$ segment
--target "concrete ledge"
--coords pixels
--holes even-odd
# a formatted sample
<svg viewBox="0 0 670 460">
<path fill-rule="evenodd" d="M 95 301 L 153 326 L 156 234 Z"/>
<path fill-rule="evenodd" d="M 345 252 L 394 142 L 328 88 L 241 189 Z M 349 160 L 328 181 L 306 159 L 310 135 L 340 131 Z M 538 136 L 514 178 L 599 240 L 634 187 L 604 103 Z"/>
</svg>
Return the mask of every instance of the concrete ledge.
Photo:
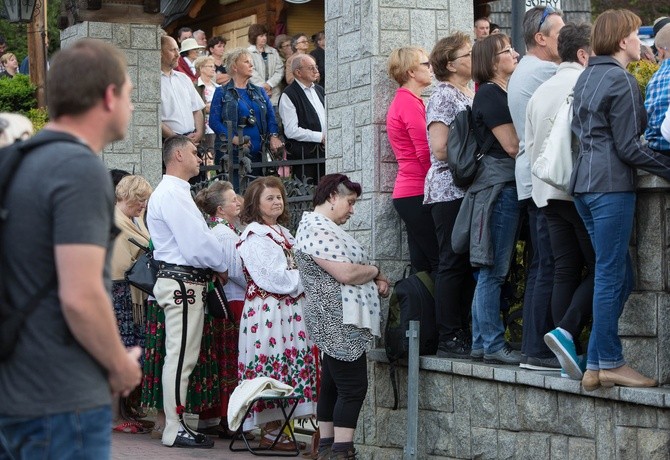
<svg viewBox="0 0 670 460">
<path fill-rule="evenodd" d="M 539 371 L 533 371 L 522 369 L 517 366 L 488 364 L 467 360 L 440 358 L 436 356 L 420 356 L 420 369 L 454 375 L 470 377 L 485 380 L 522 385 L 601 399 L 637 404 L 659 408 L 670 408 L 670 386 L 664 386 L 653 388 L 630 388 L 617 386 L 607 389 L 603 388 L 590 392 L 583 390 L 579 381 L 560 377 L 559 372 Z M 368 360 L 381 363 L 388 363 L 385 349 L 371 349 L 367 354 Z M 406 361 L 401 361 L 401 366 L 406 366 Z"/>
</svg>

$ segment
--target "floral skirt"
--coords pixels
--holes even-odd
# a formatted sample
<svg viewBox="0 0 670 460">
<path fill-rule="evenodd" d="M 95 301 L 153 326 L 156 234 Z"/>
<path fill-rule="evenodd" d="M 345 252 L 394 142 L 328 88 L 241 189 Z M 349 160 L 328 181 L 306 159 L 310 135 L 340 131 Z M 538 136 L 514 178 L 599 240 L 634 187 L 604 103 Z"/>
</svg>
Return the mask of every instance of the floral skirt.
<svg viewBox="0 0 670 460">
<path fill-rule="evenodd" d="M 216 351 L 215 340 L 216 333 L 213 324 L 214 319 L 206 313 L 204 322 L 200 353 L 198 360 L 190 377 L 186 405 L 186 410 L 191 413 L 198 413 L 220 406 L 219 367 Z M 144 356 L 144 370 L 141 402 L 144 407 L 163 409 L 162 383 L 161 385 L 162 368 L 165 356 L 165 316 L 163 310 L 155 300 L 150 300 L 147 307 L 146 336 L 146 346 Z"/>
<path fill-rule="evenodd" d="M 136 324 L 133 320 L 133 305 L 129 283 L 125 281 L 112 281 L 112 301 L 118 327 L 124 346 L 129 347 L 139 346 L 144 348 L 145 338 L 143 324 Z"/>
</svg>

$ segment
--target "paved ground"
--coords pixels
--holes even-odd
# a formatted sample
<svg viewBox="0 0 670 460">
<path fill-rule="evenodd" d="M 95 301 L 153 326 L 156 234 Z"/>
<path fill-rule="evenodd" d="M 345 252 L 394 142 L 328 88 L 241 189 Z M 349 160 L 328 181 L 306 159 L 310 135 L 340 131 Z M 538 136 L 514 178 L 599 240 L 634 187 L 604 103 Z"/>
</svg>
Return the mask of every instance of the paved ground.
<svg viewBox="0 0 670 460">
<path fill-rule="evenodd" d="M 287 458 L 278 456 L 259 457 L 247 452 L 231 452 L 229 449 L 230 439 L 216 439 L 213 449 L 197 449 L 169 448 L 162 445 L 159 439 L 152 439 L 149 434 L 130 434 L 114 432 L 112 438 L 112 460 L 132 460 L 136 459 L 145 460 L 161 459 L 159 460 L 195 459 L 238 460 L 268 458 Z M 241 441 L 237 441 L 234 446 L 243 448 L 245 444 Z M 250 441 L 252 447 L 258 446 L 258 440 Z M 297 457 L 287 457 L 302 460 L 306 458 L 301 455 Z M 307 441 L 307 437 L 298 438 Z"/>
</svg>

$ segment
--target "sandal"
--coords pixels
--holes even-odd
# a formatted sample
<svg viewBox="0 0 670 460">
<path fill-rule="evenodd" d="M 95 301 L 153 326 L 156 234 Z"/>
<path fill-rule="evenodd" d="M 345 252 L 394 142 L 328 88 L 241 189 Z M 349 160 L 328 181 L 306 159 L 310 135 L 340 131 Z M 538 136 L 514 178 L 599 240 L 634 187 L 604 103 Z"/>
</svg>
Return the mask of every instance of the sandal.
<svg viewBox="0 0 670 460">
<path fill-rule="evenodd" d="M 145 434 L 149 432 L 149 430 L 145 429 L 143 426 L 136 422 L 130 421 L 125 421 L 114 427 L 113 431 L 132 434 Z"/>
</svg>

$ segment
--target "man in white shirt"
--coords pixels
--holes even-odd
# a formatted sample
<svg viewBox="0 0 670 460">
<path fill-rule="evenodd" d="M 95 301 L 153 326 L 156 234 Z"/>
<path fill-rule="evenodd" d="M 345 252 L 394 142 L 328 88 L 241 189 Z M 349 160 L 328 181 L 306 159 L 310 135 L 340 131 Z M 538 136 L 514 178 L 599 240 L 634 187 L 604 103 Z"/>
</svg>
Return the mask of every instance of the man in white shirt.
<svg viewBox="0 0 670 460">
<path fill-rule="evenodd" d="M 161 442 L 166 446 L 208 448 L 213 447 L 213 441 L 201 434 L 194 432 L 184 423 L 183 416 L 189 378 L 199 355 L 204 318 L 204 308 L 203 301 L 208 282 L 214 273 L 224 282 L 227 277 L 224 249 L 210 230 L 192 198 L 188 179 L 198 174 L 201 161 L 194 143 L 186 136 L 177 135 L 166 140 L 163 147 L 163 160 L 166 166 L 166 173 L 149 200 L 147 214 L 147 222 L 154 246 L 154 257 L 159 263 L 158 279 L 154 288 L 154 296 L 165 313 L 165 343 L 166 353 L 162 375 L 163 399 L 166 422 Z"/>
<path fill-rule="evenodd" d="M 283 124 L 286 139 L 285 147 L 293 160 L 324 158 L 326 135 L 325 94 L 323 88 L 316 84 L 320 77 L 315 61 L 309 54 L 298 54 L 291 63 L 294 81 L 286 87 L 280 99 L 279 106 L 279 111 Z M 298 178 L 302 175 L 313 178 L 313 183 L 317 183 L 319 178 L 325 174 L 325 164 L 305 164 L 302 171 L 297 172 Z"/>
<path fill-rule="evenodd" d="M 163 140 L 178 134 L 182 134 L 188 137 L 196 146 L 204 134 L 204 115 L 202 110 L 206 105 L 197 92 L 189 77 L 182 73 L 174 71 L 177 66 L 180 55 L 176 41 L 171 36 L 163 35 L 161 39 L 161 129 Z"/>
</svg>

